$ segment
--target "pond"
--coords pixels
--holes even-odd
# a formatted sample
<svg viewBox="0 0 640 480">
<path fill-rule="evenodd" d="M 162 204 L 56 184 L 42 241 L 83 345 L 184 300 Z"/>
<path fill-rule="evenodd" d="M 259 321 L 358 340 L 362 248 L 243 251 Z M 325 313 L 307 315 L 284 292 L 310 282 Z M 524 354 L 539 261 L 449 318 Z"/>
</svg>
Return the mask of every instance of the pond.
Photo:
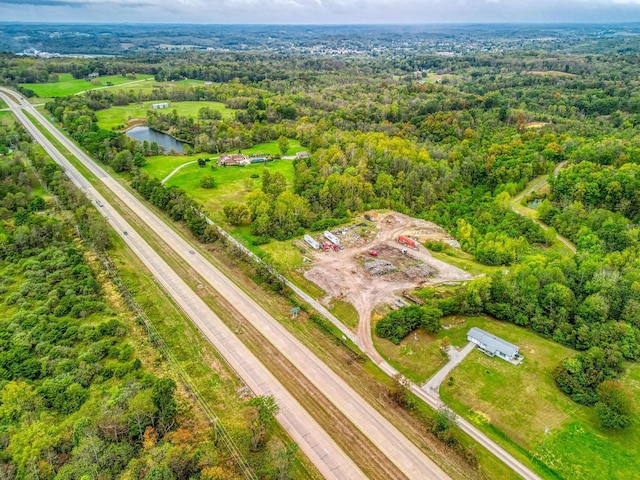
<svg viewBox="0 0 640 480">
<path fill-rule="evenodd" d="M 145 126 L 136 126 L 126 132 L 126 135 L 141 142 L 146 140 L 150 143 L 155 142 L 160 146 L 165 148 L 166 152 L 168 152 L 172 149 L 176 152 L 183 152 L 184 142 L 179 141 L 169 135 L 163 133 Z"/>
</svg>

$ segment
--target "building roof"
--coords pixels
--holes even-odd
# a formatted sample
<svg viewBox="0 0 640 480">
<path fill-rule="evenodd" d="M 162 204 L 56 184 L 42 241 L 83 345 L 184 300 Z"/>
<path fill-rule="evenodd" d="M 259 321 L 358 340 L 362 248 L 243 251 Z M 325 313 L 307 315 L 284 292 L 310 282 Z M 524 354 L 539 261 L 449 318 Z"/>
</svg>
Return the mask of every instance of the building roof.
<svg viewBox="0 0 640 480">
<path fill-rule="evenodd" d="M 518 347 L 500 338 L 477 327 L 473 327 L 469 331 L 467 336 L 475 339 L 485 345 L 484 349 L 493 353 L 500 352 L 510 357 L 515 356 L 518 352 Z"/>
</svg>

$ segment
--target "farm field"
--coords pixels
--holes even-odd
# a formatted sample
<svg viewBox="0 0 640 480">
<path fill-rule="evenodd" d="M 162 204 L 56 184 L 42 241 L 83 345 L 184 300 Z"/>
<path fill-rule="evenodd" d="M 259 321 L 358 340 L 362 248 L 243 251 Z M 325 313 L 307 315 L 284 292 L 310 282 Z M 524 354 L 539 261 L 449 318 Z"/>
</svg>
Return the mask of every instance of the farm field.
<svg viewBox="0 0 640 480">
<path fill-rule="evenodd" d="M 30 83 L 21 84 L 22 87 L 27 88 L 35 92 L 38 97 L 55 97 L 71 95 L 87 90 L 97 88 L 108 87 L 107 82 L 111 82 L 115 86 L 141 79 L 151 78 L 151 75 L 136 75 L 136 79 L 127 78 L 120 75 L 115 75 L 99 77 L 91 81 L 84 79 L 75 79 L 70 73 L 62 73 L 57 75 L 59 76 L 59 81 L 55 83 L 37 84 L 28 84 Z"/>
<path fill-rule="evenodd" d="M 617 479 L 634 478 L 640 466 L 640 433 L 637 428 L 615 433 L 606 432 L 600 428 L 594 410 L 574 403 L 557 389 L 552 378 L 552 371 L 562 358 L 575 354 L 572 350 L 540 337 L 525 329 L 486 318 L 466 318 L 437 336 L 446 334 L 454 345 L 463 345 L 468 328 L 478 326 L 519 346 L 525 360 L 521 365 L 515 366 L 497 358 L 489 358 L 476 349 L 452 372 L 453 382 L 444 381 L 440 391 L 442 399 L 456 411 L 494 438 L 509 442 L 522 452 L 529 452 L 548 468 L 549 478 L 594 479 L 594 472 L 599 472 L 599 478 Z M 632 366 L 622 381 L 635 392 L 637 403 L 639 399 L 640 368 Z"/>
<path fill-rule="evenodd" d="M 147 111 L 152 109 L 151 104 L 164 102 L 164 100 L 155 100 L 141 103 L 136 103 L 123 106 L 114 106 L 110 108 L 96 112 L 99 126 L 104 129 L 120 129 L 126 126 L 127 120 L 135 118 L 140 118 L 145 119 Z M 223 103 L 215 102 L 206 102 L 186 101 L 184 102 L 169 102 L 170 108 L 161 110 L 166 113 L 175 110 L 181 116 L 185 116 L 194 118 L 198 118 L 198 113 L 201 108 L 207 107 L 215 111 L 219 111 L 224 119 L 233 117 L 234 110 L 226 108 Z"/>
</svg>

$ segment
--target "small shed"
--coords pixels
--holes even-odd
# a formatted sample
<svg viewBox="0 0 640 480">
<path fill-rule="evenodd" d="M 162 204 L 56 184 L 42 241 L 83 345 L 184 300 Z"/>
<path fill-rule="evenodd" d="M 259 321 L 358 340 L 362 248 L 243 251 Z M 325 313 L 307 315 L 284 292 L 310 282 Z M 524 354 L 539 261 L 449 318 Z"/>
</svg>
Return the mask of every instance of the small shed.
<svg viewBox="0 0 640 480">
<path fill-rule="evenodd" d="M 169 103 L 165 102 L 161 103 L 158 103 L 152 104 L 152 108 L 155 109 L 162 109 L 169 108 Z"/>
<path fill-rule="evenodd" d="M 299 159 L 304 159 L 309 157 L 310 156 L 309 152 L 303 151 L 301 152 L 297 152 L 296 154 L 296 158 Z"/>
<path fill-rule="evenodd" d="M 477 327 L 472 327 L 467 334 L 467 340 L 476 344 L 481 351 L 490 357 L 497 356 L 512 363 L 519 364 L 524 357 L 518 354 L 519 347 L 508 342 Z"/>
</svg>

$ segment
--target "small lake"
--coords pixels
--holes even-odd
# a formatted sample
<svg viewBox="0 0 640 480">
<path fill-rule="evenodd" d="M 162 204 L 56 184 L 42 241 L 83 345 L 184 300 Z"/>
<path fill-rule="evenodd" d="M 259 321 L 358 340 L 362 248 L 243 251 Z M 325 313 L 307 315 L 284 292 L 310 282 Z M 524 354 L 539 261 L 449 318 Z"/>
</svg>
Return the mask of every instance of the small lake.
<svg viewBox="0 0 640 480">
<path fill-rule="evenodd" d="M 185 143 L 177 140 L 171 136 L 145 126 L 136 126 L 126 132 L 126 135 L 141 142 L 146 140 L 150 143 L 155 142 L 160 146 L 165 148 L 166 152 L 168 152 L 172 149 L 177 152 L 183 152 L 183 147 Z"/>
</svg>

